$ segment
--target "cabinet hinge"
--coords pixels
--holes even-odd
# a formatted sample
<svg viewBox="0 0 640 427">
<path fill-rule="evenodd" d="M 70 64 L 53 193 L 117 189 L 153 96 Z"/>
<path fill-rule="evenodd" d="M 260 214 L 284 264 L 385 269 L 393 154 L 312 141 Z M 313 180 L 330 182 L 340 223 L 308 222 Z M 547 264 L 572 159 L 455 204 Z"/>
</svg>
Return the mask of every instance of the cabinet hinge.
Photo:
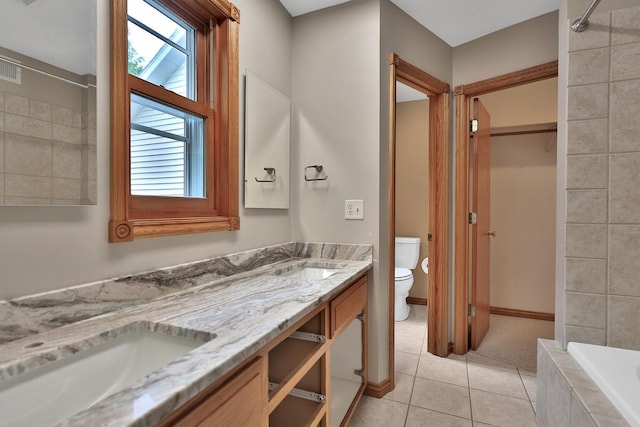
<svg viewBox="0 0 640 427">
<path fill-rule="evenodd" d="M 360 377 L 364 377 L 365 375 L 365 370 L 363 369 L 356 369 L 355 371 L 354 369 L 354 374 L 360 376 Z"/>
<path fill-rule="evenodd" d="M 470 130 L 473 134 L 474 133 L 478 131 L 478 120 L 476 119 L 472 119 L 474 120 L 470 120 Z"/>
<path fill-rule="evenodd" d="M 474 317 L 476 316 L 476 306 L 472 304 L 468 304 L 468 315 Z"/>
<path fill-rule="evenodd" d="M 468 219 L 469 224 L 473 225 L 477 224 L 477 213 L 475 212 L 470 212 L 469 215 L 469 221 Z"/>
<path fill-rule="evenodd" d="M 355 317 L 362 322 L 366 321 L 365 320 L 365 316 L 364 312 L 363 312 L 359 314 Z"/>
</svg>

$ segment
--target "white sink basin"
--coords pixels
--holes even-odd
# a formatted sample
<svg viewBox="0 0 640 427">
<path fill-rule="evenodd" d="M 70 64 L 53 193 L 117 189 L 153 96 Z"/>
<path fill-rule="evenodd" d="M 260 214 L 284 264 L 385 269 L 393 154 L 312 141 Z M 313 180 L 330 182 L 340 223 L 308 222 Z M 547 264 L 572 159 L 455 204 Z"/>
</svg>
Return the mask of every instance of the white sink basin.
<svg viewBox="0 0 640 427">
<path fill-rule="evenodd" d="M 281 276 L 297 278 L 303 280 L 318 280 L 325 279 L 336 273 L 340 269 L 334 268 L 312 267 L 305 267 L 300 268 L 287 271 L 281 274 Z"/>
<path fill-rule="evenodd" d="M 132 385 L 139 380 L 204 343 L 186 338 L 167 335 L 144 330 L 126 333 L 90 349 L 85 350 L 13 378 L 0 382 L 0 426 L 51 426 L 107 397 Z"/>
</svg>

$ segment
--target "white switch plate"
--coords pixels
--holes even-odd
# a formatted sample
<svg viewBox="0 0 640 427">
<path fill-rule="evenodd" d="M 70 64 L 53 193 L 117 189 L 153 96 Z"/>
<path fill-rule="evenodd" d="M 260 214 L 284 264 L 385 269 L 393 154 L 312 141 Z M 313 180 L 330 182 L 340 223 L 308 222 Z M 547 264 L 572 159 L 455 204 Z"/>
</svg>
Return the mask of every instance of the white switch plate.
<svg viewBox="0 0 640 427">
<path fill-rule="evenodd" d="M 345 200 L 345 219 L 349 219 L 364 220 L 364 200 Z"/>
</svg>

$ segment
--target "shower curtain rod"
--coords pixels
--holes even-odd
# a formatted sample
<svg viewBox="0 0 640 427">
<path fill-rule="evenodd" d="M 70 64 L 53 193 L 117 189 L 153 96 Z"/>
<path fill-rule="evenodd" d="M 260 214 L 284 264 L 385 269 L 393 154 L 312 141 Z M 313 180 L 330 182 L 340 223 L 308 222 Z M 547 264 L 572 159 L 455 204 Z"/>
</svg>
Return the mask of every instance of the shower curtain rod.
<svg viewBox="0 0 640 427">
<path fill-rule="evenodd" d="M 582 17 L 573 22 L 571 26 L 572 30 L 576 32 L 582 32 L 588 28 L 588 19 L 597 6 L 601 0 L 593 0 L 592 2 L 585 12 Z"/>
<path fill-rule="evenodd" d="M 57 79 L 69 84 L 77 86 L 86 89 L 90 87 L 96 87 L 96 85 L 91 83 L 85 84 L 81 83 L 59 76 L 39 69 L 22 63 L 18 62 L 6 57 L 0 56 L 0 61 L 22 68 L 47 76 L 51 78 Z"/>
</svg>

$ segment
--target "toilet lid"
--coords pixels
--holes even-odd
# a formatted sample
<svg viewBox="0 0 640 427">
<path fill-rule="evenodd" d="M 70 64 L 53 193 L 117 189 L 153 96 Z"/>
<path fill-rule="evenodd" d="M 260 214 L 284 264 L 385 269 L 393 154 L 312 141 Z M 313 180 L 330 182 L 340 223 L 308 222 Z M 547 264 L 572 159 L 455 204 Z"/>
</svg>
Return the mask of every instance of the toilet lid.
<svg viewBox="0 0 640 427">
<path fill-rule="evenodd" d="M 394 274 L 395 280 L 401 280 L 406 279 L 412 277 L 412 273 L 410 269 L 404 268 L 395 268 L 395 270 Z"/>
</svg>

